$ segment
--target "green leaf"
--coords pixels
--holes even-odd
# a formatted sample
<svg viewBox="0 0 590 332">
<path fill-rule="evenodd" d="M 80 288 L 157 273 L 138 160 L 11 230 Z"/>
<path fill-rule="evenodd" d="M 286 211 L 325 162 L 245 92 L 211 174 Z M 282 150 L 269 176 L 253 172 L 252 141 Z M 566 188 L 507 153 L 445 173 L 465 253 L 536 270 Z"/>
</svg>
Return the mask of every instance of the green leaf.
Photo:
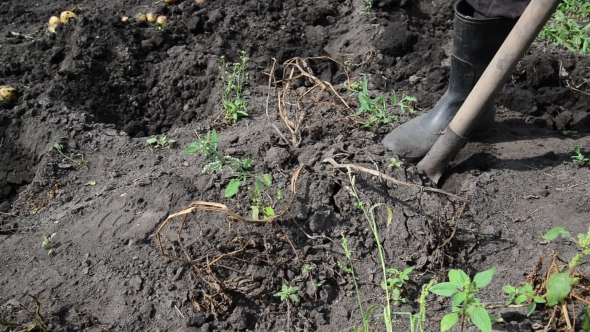
<svg viewBox="0 0 590 332">
<path fill-rule="evenodd" d="M 365 321 L 369 321 L 371 312 L 378 306 L 376 305 L 371 305 L 364 314 L 363 316 L 363 320 Z"/>
<path fill-rule="evenodd" d="M 514 300 L 514 303 L 518 305 L 525 302 L 527 299 L 527 295 L 523 294 L 519 296 Z"/>
<path fill-rule="evenodd" d="M 560 236 L 567 238 L 571 237 L 570 236 L 570 233 L 566 231 L 563 227 L 556 227 L 547 232 L 544 236 L 540 237 L 544 240 L 548 241 L 552 241 L 556 239 Z"/>
<path fill-rule="evenodd" d="M 249 158 L 245 159 L 242 163 L 242 167 L 245 171 L 246 170 L 250 167 L 252 163 L 252 159 Z"/>
<path fill-rule="evenodd" d="M 271 217 L 275 215 L 275 212 L 272 207 L 268 206 L 266 206 L 263 208 L 265 217 Z"/>
<path fill-rule="evenodd" d="M 463 304 L 466 298 L 466 293 L 464 292 L 459 292 L 461 293 L 457 293 L 453 299 L 452 306 L 453 309 L 457 308 L 462 304 Z"/>
<path fill-rule="evenodd" d="M 531 315 L 534 312 L 536 308 L 536 303 L 534 302 L 532 302 L 527 306 L 527 310 L 526 315 L 527 317 Z"/>
<path fill-rule="evenodd" d="M 503 290 L 507 293 L 509 294 L 513 294 L 516 293 L 516 289 L 512 286 L 508 285 L 504 286 L 503 285 L 502 290 Z"/>
<path fill-rule="evenodd" d="M 387 225 L 389 226 L 393 219 L 393 210 L 389 207 L 387 207 Z"/>
<path fill-rule="evenodd" d="M 283 299 L 284 301 L 284 292 L 280 291 L 282 292 L 278 292 L 273 295 L 273 296 L 278 297 L 280 297 L 282 302 Z"/>
<path fill-rule="evenodd" d="M 451 269 L 448 274 L 449 278 L 449 281 L 459 289 L 462 290 L 465 286 L 466 282 L 470 280 L 470 279 L 462 270 L 452 269 Z"/>
<path fill-rule="evenodd" d="M 537 295 L 535 296 L 534 296 L 533 300 L 535 301 L 533 302 L 540 303 L 546 303 L 546 300 L 541 297 Z"/>
<path fill-rule="evenodd" d="M 473 323 L 477 327 L 483 332 L 491 332 L 492 327 L 490 318 L 486 310 L 482 307 L 475 307 L 472 312 L 471 315 L 471 319 Z"/>
<path fill-rule="evenodd" d="M 96 185 L 96 181 L 90 181 L 86 183 L 88 184 L 87 185 L 91 186 L 95 186 Z"/>
<path fill-rule="evenodd" d="M 263 176 L 267 186 L 270 187 L 272 185 L 272 181 L 270 176 L 268 174 L 264 174 Z"/>
<path fill-rule="evenodd" d="M 356 114 L 359 115 L 363 114 L 365 111 L 369 111 L 371 109 L 370 105 L 371 101 L 371 99 L 367 97 L 364 93 L 359 93 L 358 96 L 359 102 L 361 106 L 360 107 Z"/>
<path fill-rule="evenodd" d="M 240 183 L 239 179 L 232 179 L 227 186 L 225 192 L 225 197 L 230 198 L 228 197 L 232 197 L 237 194 L 238 190 L 239 192 Z"/>
<path fill-rule="evenodd" d="M 217 133 L 215 129 L 214 128 L 211 134 L 211 138 L 210 142 L 214 143 L 216 147 L 218 143 L 218 140 Z M 209 134 L 208 135 L 209 137 Z"/>
<path fill-rule="evenodd" d="M 191 145 L 187 148 L 182 151 L 181 152 L 182 155 L 190 154 L 191 153 L 195 153 L 199 152 L 199 149 L 197 148 L 198 144 L 198 142 L 194 141 L 196 142 L 191 143 Z"/>
<path fill-rule="evenodd" d="M 476 274 L 472 282 L 476 285 L 474 286 L 479 289 L 484 287 L 488 285 L 492 280 L 495 272 L 495 268 L 491 268 L 491 269 L 486 270 Z"/>
<path fill-rule="evenodd" d="M 404 270 L 401 274 L 403 275 L 407 275 L 406 276 L 410 274 L 413 271 L 415 267 L 409 267 L 405 269 Z"/>
<path fill-rule="evenodd" d="M 453 284 L 449 282 L 445 282 L 433 286 L 430 288 L 430 292 L 437 295 L 442 296 L 449 297 L 453 295 L 458 291 L 457 287 Z"/>
<path fill-rule="evenodd" d="M 259 218 L 259 208 L 256 206 L 251 206 L 252 210 L 252 219 L 254 220 L 258 220 Z"/>
<path fill-rule="evenodd" d="M 449 313 L 444 316 L 441 321 L 441 332 L 444 332 L 450 330 L 453 326 L 459 322 L 459 317 L 457 313 Z"/>
<path fill-rule="evenodd" d="M 255 186 L 256 192 L 260 195 L 262 191 L 262 182 L 260 178 L 258 177 L 256 177 L 255 182 Z"/>
<path fill-rule="evenodd" d="M 504 322 L 503 318 L 499 317 L 493 315 L 488 313 L 488 315 L 492 323 L 500 323 Z"/>
<path fill-rule="evenodd" d="M 283 194 L 281 189 L 279 188 L 277 188 L 277 200 L 281 200 L 283 198 Z"/>
<path fill-rule="evenodd" d="M 158 142 L 157 138 L 149 138 L 151 139 L 147 139 L 146 142 L 151 145 L 156 144 Z"/>
<path fill-rule="evenodd" d="M 297 295 L 294 294 L 290 294 L 289 297 L 293 302 L 298 302 L 299 300 L 297 296 Z"/>
<path fill-rule="evenodd" d="M 528 282 L 527 281 L 523 287 L 522 285 L 522 289 L 526 292 L 532 292 L 533 290 L 532 285 Z"/>
<path fill-rule="evenodd" d="M 547 305 L 551 307 L 555 305 L 564 299 L 568 296 L 571 290 L 571 283 L 572 281 L 567 272 L 563 272 L 561 273 L 555 274 L 550 277 L 547 283 L 547 292 L 546 297 Z"/>
</svg>

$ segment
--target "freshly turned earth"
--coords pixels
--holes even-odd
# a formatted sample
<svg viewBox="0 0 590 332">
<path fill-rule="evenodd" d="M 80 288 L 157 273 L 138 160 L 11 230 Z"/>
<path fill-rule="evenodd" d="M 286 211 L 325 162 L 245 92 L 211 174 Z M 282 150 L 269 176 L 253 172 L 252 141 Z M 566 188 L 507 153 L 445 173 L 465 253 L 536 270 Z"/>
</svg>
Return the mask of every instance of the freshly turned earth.
<svg viewBox="0 0 590 332">
<path fill-rule="evenodd" d="M 49 331 L 350 331 L 362 325 L 352 278 L 337 266 L 339 262 L 350 267 L 340 243 L 343 236 L 347 237 L 365 309 L 377 305 L 371 316 L 372 330 L 383 331 L 381 269 L 375 238 L 352 196 L 347 169 L 336 169 L 322 160 L 333 156 L 337 162 L 376 169 L 401 181 L 428 186 L 409 164 L 400 169 L 388 168 L 392 156 L 379 143 L 391 129 L 416 115 L 404 114 L 392 125 L 364 130 L 328 85 L 321 96 L 319 86 L 301 100 L 306 109 L 295 140 L 279 115 L 278 93 L 288 89 L 291 119 L 297 119 L 294 102 L 317 83 L 308 77 L 296 80 L 288 87 L 277 81 L 289 75 L 288 59 L 327 56 L 346 65 L 352 82 L 368 77 L 370 94 L 390 96 L 391 91 L 416 97 L 421 111 L 430 109 L 447 88 L 452 27 L 452 0 L 377 0 L 368 14 L 362 14 L 364 0 L 270 1 L 212 1 L 200 5 L 188 0 L 171 5 L 143 0 L 119 1 L 20 0 L 0 2 L 0 84 L 17 88 L 17 102 L 0 104 L 0 320 L 28 325 L 33 322 L 23 309 L 36 310 L 29 293 L 40 301 L 40 312 Z M 374 210 L 388 268 L 415 267 L 404 293 L 410 303 L 392 307 L 393 312 L 417 312 L 420 287 L 434 277 L 443 282 L 450 268 L 462 269 L 471 274 L 496 267 L 495 280 L 479 294 L 485 303 L 502 304 L 506 298 L 500 287 L 523 283 L 543 256 L 542 274 L 548 269 L 552 249 L 567 261 L 577 252 L 572 241 L 541 242 L 539 237 L 555 226 L 563 226 L 573 235 L 587 231 L 590 213 L 589 165 L 576 165 L 569 159 L 575 146 L 590 156 L 590 82 L 590 58 L 536 43 L 521 61 L 497 99 L 497 124 L 463 148 L 442 180 L 441 190 L 463 197 L 468 203 L 414 187 L 398 186 L 368 174 L 355 172 L 357 191 L 367 207 L 383 202 L 394 211 L 390 221 L 385 206 Z M 273 207 L 277 213 L 288 206 L 289 212 L 266 224 L 248 224 L 215 212 L 198 212 L 189 217 L 179 239 L 177 234 L 182 218 L 172 219 L 162 230 L 164 250 L 192 260 L 192 264 L 161 256 L 155 231 L 170 214 L 186 209 L 193 200 L 220 203 L 243 217 L 251 217 L 249 188 L 255 188 L 251 177 L 235 198 L 225 198 L 224 191 L 231 178 L 231 170 L 209 176 L 201 171 L 210 160 L 202 154 L 180 155 L 198 135 L 213 129 L 218 131 L 220 153 L 254 161 L 251 174 L 272 176 L 271 198 L 279 187 L 286 196 Z M 249 56 L 248 83 L 244 95 L 250 116 L 235 122 L 225 120 L 221 103 L 220 56 L 238 62 L 241 50 Z M 326 58 L 304 62 L 305 71 L 330 84 L 354 111 L 359 107 L 357 96 L 345 88 L 346 74 L 342 66 Z M 529 331 L 547 324 L 552 309 L 541 307 L 529 318 L 522 307 L 492 310 L 506 322 L 494 325 L 498 331 Z M 426 331 L 439 331 L 439 321 L 450 309 L 450 301 L 428 296 Z M 168 16 L 164 32 L 134 18 L 149 11 Z M 72 9 L 78 17 L 58 26 L 55 34 L 46 33 L 49 17 Z M 298 302 L 288 305 L 275 295 L 285 285 L 298 287 Z M 154 149 L 145 142 L 158 134 L 177 141 L 172 146 Z M 80 166 L 50 149 L 56 143 L 63 144 L 65 156 L 88 160 Z M 394 331 L 409 331 L 407 316 L 395 316 Z M 291 179 L 300 165 L 305 165 L 296 182 L 297 196 L 290 191 Z M 50 248 L 42 248 L 43 238 L 56 232 Z"/>
</svg>

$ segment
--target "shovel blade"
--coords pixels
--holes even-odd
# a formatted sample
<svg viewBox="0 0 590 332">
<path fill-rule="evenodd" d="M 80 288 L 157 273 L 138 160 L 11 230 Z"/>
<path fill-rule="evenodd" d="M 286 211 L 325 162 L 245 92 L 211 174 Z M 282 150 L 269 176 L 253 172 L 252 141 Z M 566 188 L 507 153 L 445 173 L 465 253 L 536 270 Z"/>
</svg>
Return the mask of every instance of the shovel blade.
<svg viewBox="0 0 590 332">
<path fill-rule="evenodd" d="M 418 170 L 422 171 L 437 185 L 440 178 L 447 168 L 449 163 L 466 144 L 469 138 L 465 138 L 455 133 L 448 126 L 446 129 L 426 155 L 417 165 Z"/>
</svg>

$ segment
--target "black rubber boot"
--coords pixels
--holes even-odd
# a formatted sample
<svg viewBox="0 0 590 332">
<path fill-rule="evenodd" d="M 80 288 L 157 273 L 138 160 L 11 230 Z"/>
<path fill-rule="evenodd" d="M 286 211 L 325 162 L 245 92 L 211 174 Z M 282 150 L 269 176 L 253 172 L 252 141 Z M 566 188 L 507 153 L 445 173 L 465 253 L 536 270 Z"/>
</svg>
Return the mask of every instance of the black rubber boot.
<svg viewBox="0 0 590 332">
<path fill-rule="evenodd" d="M 395 129 L 383 139 L 383 144 L 396 155 L 410 161 L 415 161 L 424 157 L 453 118 L 498 50 L 516 22 L 517 21 L 500 18 L 487 18 L 479 19 L 472 18 L 474 11 L 469 4 L 462 0 L 455 5 L 454 32 L 452 46 L 451 68 L 450 79 L 448 89 L 432 110 L 405 123 Z M 489 128 L 494 120 L 495 110 L 493 101 L 487 106 L 488 110 L 479 126 L 479 131 Z"/>
</svg>

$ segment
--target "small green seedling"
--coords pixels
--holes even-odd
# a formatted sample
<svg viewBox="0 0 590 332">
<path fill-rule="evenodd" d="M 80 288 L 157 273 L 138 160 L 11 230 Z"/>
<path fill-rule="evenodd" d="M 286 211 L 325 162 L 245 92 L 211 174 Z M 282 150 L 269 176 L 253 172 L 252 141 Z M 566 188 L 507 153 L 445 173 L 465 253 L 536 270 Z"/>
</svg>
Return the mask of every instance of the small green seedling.
<svg viewBox="0 0 590 332">
<path fill-rule="evenodd" d="M 302 275 L 305 276 L 309 276 L 314 269 L 315 271 L 315 267 L 309 264 L 305 264 L 302 268 Z"/>
<path fill-rule="evenodd" d="M 162 33 L 166 31 L 167 25 L 167 23 L 163 23 L 163 24 L 160 25 L 160 24 L 154 26 L 154 30 L 155 29 L 160 32 Z"/>
<path fill-rule="evenodd" d="M 251 199 L 252 217 L 253 220 L 258 220 L 261 211 L 264 219 L 274 216 L 275 212 L 270 201 L 268 200 L 272 201 L 272 197 L 268 192 L 272 185 L 272 179 L 269 174 L 264 174 L 261 176 L 257 176 L 255 179 L 255 189 L 249 189 Z M 279 188 L 276 196 L 278 201 L 282 199 L 282 192 Z"/>
<path fill-rule="evenodd" d="M 309 264 L 305 264 L 302 268 L 302 276 L 305 277 L 309 277 L 310 281 L 311 281 L 314 292 L 318 292 L 316 291 L 323 286 L 323 282 L 316 282 L 313 277 L 313 271 L 317 268 Z"/>
<path fill-rule="evenodd" d="M 252 164 L 252 160 L 248 158 L 242 161 L 239 160 L 230 156 L 224 156 L 229 161 L 229 165 L 233 168 L 234 172 L 233 174 L 234 178 L 230 180 L 230 182 L 226 188 L 225 193 L 225 197 L 232 197 L 238 193 L 239 189 L 241 183 L 245 182 L 250 175 L 248 171 Z"/>
<path fill-rule="evenodd" d="M 222 155 L 217 151 L 218 143 L 218 139 L 216 130 L 208 132 L 206 136 L 204 137 L 197 133 L 198 140 L 191 143 L 191 145 L 187 148 L 182 151 L 181 154 L 186 155 L 184 154 L 199 153 L 203 153 L 209 158 L 217 160 L 222 159 Z"/>
<path fill-rule="evenodd" d="M 380 95 L 374 98 L 370 98 L 368 90 L 368 81 L 366 77 L 363 79 L 362 90 L 358 92 L 358 96 L 360 107 L 355 114 L 365 117 L 365 124 L 360 128 L 364 129 L 380 125 L 385 125 L 394 122 L 398 120 L 398 116 L 393 114 L 388 108 L 386 98 Z"/>
<path fill-rule="evenodd" d="M 231 179 L 225 191 L 225 197 L 232 197 L 238 193 L 241 183 L 246 181 L 249 176 L 248 170 L 252 164 L 252 160 L 250 159 L 240 160 L 231 156 L 224 156 L 217 150 L 219 141 L 215 128 L 204 136 L 198 135 L 198 140 L 191 143 L 189 147 L 183 150 L 180 154 L 202 153 L 214 161 L 209 163 L 203 168 L 202 173 L 210 174 L 223 171 L 223 167 L 227 165 L 233 170 L 233 179 Z"/>
<path fill-rule="evenodd" d="M 452 312 L 444 316 L 441 321 L 441 332 L 448 331 L 455 325 L 460 322 L 462 332 L 467 324 L 472 323 L 483 332 L 491 332 L 492 327 L 491 324 L 492 320 L 483 303 L 475 295 L 492 281 L 495 269 L 493 268 L 479 273 L 471 280 L 467 274 L 461 270 L 453 269 L 449 271 L 449 282 L 445 282 L 435 285 L 430 288 L 430 292 L 440 296 L 449 297 L 454 296 L 452 303 Z"/>
<path fill-rule="evenodd" d="M 407 110 L 409 114 L 413 115 L 416 111 L 413 106 L 417 101 L 418 100 L 414 97 L 408 96 L 404 94 L 403 94 L 402 98 L 398 102 L 397 98 L 396 93 L 397 92 L 393 91 L 391 96 L 392 100 L 392 105 L 395 107 L 399 107 L 401 111 L 402 115 Z"/>
<path fill-rule="evenodd" d="M 248 76 L 246 72 L 248 65 L 249 58 L 247 57 L 245 52 L 241 52 L 240 62 L 229 65 L 225 56 L 221 57 L 220 75 L 225 87 L 221 94 L 221 102 L 226 111 L 225 118 L 236 122 L 239 118 L 248 116 L 246 101 L 242 99 L 243 90 L 247 83 Z"/>
<path fill-rule="evenodd" d="M 409 274 L 413 271 L 414 267 L 410 267 L 401 271 L 391 268 L 387 269 L 388 278 L 380 284 L 385 291 L 386 287 L 391 293 L 391 298 L 394 302 L 395 306 L 401 303 L 408 303 L 408 300 L 402 296 L 402 290 L 405 284 L 409 279 Z"/>
<path fill-rule="evenodd" d="M 418 301 L 420 308 L 418 313 L 404 312 L 394 312 L 391 314 L 401 315 L 405 315 L 409 316 L 410 320 L 410 332 L 414 332 L 417 331 L 424 332 L 424 324 L 426 320 L 426 298 L 430 292 L 430 288 L 434 285 L 435 281 L 433 278 L 428 284 L 424 284 L 421 289 L 420 297 Z"/>
<path fill-rule="evenodd" d="M 298 296 L 297 295 L 298 287 L 291 287 L 284 284 L 283 284 L 280 292 L 274 294 L 275 297 L 280 297 L 281 302 L 286 302 L 287 306 L 287 326 L 291 325 L 290 324 L 290 312 L 291 302 L 298 302 L 299 300 Z"/>
<path fill-rule="evenodd" d="M 42 243 L 42 247 L 45 248 L 51 248 L 53 245 L 53 239 L 56 235 L 57 233 L 55 232 L 48 236 L 45 236 L 43 241 Z"/>
<path fill-rule="evenodd" d="M 586 163 L 590 160 L 582 154 L 581 151 L 580 147 L 576 146 L 573 153 L 576 155 L 572 156 L 571 157 L 572 161 L 577 164 L 581 164 Z"/>
<path fill-rule="evenodd" d="M 373 5 L 371 0 L 364 0 L 364 7 L 361 13 L 367 13 L 371 10 Z"/>
<path fill-rule="evenodd" d="M 50 249 L 49 250 L 47 254 L 49 255 L 51 254 L 53 250 L 54 244 L 53 240 L 57 233 L 55 232 L 48 236 L 44 236 L 44 239 L 42 243 L 42 248 Z"/>
<path fill-rule="evenodd" d="M 148 144 L 154 148 L 157 149 L 167 146 L 171 146 L 172 145 L 177 141 L 172 139 L 168 140 L 166 136 L 160 136 L 162 137 L 157 137 L 151 138 L 146 140 L 147 144 Z"/>
<path fill-rule="evenodd" d="M 397 168 L 401 168 L 403 165 L 403 163 L 399 161 L 394 157 L 390 158 L 390 164 L 387 166 L 390 168 L 392 167 Z"/>
<path fill-rule="evenodd" d="M 72 153 L 68 156 L 64 154 L 64 147 L 63 145 L 56 142 L 49 150 L 49 151 L 56 150 L 63 157 L 62 162 L 69 161 L 77 164 L 78 165 L 84 165 L 89 162 L 88 161 L 84 159 L 84 158 L 83 154 L 76 153 Z"/>
<path fill-rule="evenodd" d="M 297 295 L 298 287 L 295 286 L 291 287 L 284 284 L 283 283 L 281 291 L 273 295 L 276 297 L 280 297 L 280 300 L 283 301 L 288 300 L 286 301 L 298 302 L 299 300 L 298 296 Z"/>
<path fill-rule="evenodd" d="M 357 93 L 361 91 L 362 91 L 362 89 L 363 83 L 360 81 L 353 81 L 348 84 L 346 84 L 346 87 L 350 96 L 352 96 Z M 352 61 L 348 59 L 349 65 L 352 65 Z"/>
<path fill-rule="evenodd" d="M 547 305 L 551 307 L 559 303 L 567 298 L 572 290 L 572 286 L 578 282 L 579 278 L 572 276 L 576 267 L 581 263 L 582 258 L 590 254 L 590 226 L 587 233 L 588 234 L 578 234 L 578 240 L 573 239 L 569 233 L 562 227 L 555 227 L 540 238 L 546 241 L 552 241 L 560 237 L 568 238 L 571 241 L 576 242 L 579 248 L 579 252 L 571 259 L 568 270 L 563 271 L 552 275 L 547 282 L 547 292 L 545 296 L 547 303 Z"/>
<path fill-rule="evenodd" d="M 362 89 L 358 93 L 358 98 L 360 106 L 356 113 L 358 115 L 364 117 L 365 123 L 360 127 L 364 129 L 380 125 L 386 125 L 398 121 L 398 115 L 393 113 L 393 109 L 399 109 L 402 114 L 407 110 L 410 114 L 414 114 L 416 112 L 412 104 L 416 102 L 416 98 L 404 95 L 401 100 L 398 100 L 395 91 L 392 91 L 391 98 L 391 105 L 388 105 L 387 99 L 384 96 L 380 95 L 374 98 L 370 98 L 368 90 L 368 81 L 365 76 L 362 83 Z"/>
<path fill-rule="evenodd" d="M 31 85 L 29 84 L 25 84 L 27 85 L 22 85 L 22 87 L 24 90 L 28 90 L 31 89 Z"/>
<path fill-rule="evenodd" d="M 536 295 L 530 283 L 526 282 L 524 286 L 519 287 L 515 288 L 515 287 L 508 285 L 504 286 L 502 289 L 507 293 L 509 297 L 505 304 L 507 306 L 513 303 L 517 305 L 520 305 L 524 303 L 528 303 L 527 307 L 527 311 L 526 315 L 529 316 L 533 313 L 536 308 L 536 305 L 546 303 L 545 299 L 540 296 Z"/>
</svg>

